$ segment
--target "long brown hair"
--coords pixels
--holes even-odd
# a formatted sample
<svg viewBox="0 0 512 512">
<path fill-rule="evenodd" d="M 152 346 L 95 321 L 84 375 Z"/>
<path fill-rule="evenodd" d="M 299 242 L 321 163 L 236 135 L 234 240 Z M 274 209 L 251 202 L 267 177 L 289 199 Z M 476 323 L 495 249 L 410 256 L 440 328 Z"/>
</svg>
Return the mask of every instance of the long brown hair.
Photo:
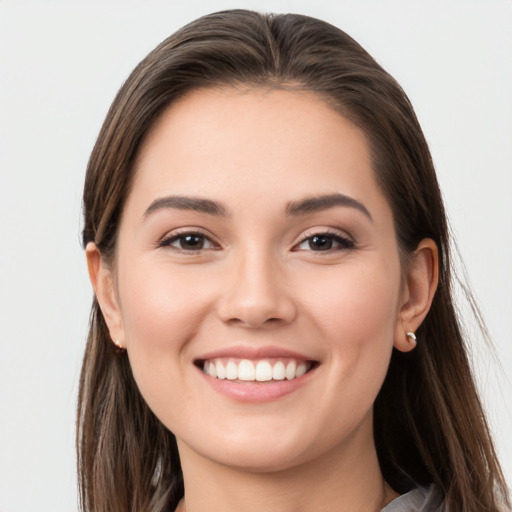
<svg viewBox="0 0 512 512">
<path fill-rule="evenodd" d="M 299 15 L 267 15 L 238 10 L 213 14 L 194 21 L 164 41 L 139 64 L 121 88 L 110 109 L 90 157 L 83 196 L 84 217 L 83 244 L 95 241 L 106 263 L 113 260 L 119 221 L 133 181 L 134 163 L 141 140 L 168 105 L 191 90 L 219 85 L 291 88 L 315 92 L 365 131 L 369 141 L 375 174 L 393 212 L 398 242 L 403 254 L 411 252 L 423 238 L 433 238 L 440 251 L 440 281 L 431 309 L 417 333 L 420 343 L 415 351 L 406 355 L 394 351 L 387 377 L 374 405 L 374 433 L 381 469 L 386 480 L 398 493 L 434 481 L 444 493 L 449 510 L 471 512 L 497 512 L 499 503 L 508 503 L 507 491 L 474 383 L 452 297 L 449 236 L 443 204 L 429 150 L 411 104 L 399 85 L 360 45 L 342 31 L 322 21 Z M 82 509 L 96 512 L 173 510 L 183 493 L 183 482 L 175 438 L 152 413 L 141 396 L 134 381 L 126 353 L 119 353 L 111 342 L 99 305 L 94 299 L 89 333 L 80 380 L 77 444 Z"/>
</svg>

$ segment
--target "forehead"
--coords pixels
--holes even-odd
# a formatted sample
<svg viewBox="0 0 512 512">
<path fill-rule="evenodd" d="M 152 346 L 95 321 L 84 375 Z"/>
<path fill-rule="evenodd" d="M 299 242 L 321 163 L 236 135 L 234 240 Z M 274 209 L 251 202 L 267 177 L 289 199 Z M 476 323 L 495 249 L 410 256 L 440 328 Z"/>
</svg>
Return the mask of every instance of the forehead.
<svg viewBox="0 0 512 512">
<path fill-rule="evenodd" d="M 143 191 L 144 195 L 185 194 L 202 195 L 229 202 L 272 197 L 292 200 L 305 195 L 339 192 L 357 198 L 367 192 L 380 194 L 374 176 L 367 141 L 363 132 L 317 95 L 312 92 L 259 89 L 236 89 L 227 87 L 194 91 L 170 106 L 160 117 L 147 135 L 138 153 L 133 193 Z"/>
</svg>

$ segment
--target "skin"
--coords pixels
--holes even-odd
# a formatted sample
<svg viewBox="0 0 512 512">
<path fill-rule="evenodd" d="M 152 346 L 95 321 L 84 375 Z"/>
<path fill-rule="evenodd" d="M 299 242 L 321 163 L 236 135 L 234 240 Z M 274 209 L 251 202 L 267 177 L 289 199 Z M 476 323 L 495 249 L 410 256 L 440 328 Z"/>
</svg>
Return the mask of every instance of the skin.
<svg viewBox="0 0 512 512">
<path fill-rule="evenodd" d="M 431 239 L 422 241 L 403 269 L 395 234 L 392 212 L 374 177 L 366 138 L 362 132 L 312 93 L 227 88 L 196 91 L 171 106 L 151 129 L 137 157 L 135 182 L 122 214 L 114 264 L 105 265 L 94 243 L 87 246 L 89 273 L 113 340 L 126 347 L 136 381 L 151 410 L 176 435 L 184 474 L 185 498 L 180 510 L 259 511 L 263 509 L 281 512 L 331 511 L 342 502 L 344 511 L 378 511 L 397 495 L 383 481 L 376 456 L 372 428 L 372 405 L 385 377 L 393 347 L 404 352 L 414 348 L 404 333 L 416 330 L 428 311 L 437 283 L 437 250 Z M 261 348 L 269 345 L 298 352 L 318 364 L 297 390 L 277 399 L 253 403 L 217 393 L 194 363 L 204 353 L 237 345 Z M 188 196 L 216 201 L 227 211 L 226 216 L 178 208 L 161 208 L 144 215 L 154 201 L 171 195 Z M 361 202 L 369 214 L 347 204 L 295 215 L 286 214 L 289 203 L 337 192 Z M 174 235 L 193 232 L 206 236 L 202 250 L 191 249 Z M 330 250 L 319 250 L 310 237 L 327 232 L 333 244 Z M 162 248 L 159 243 L 170 238 L 173 242 Z"/>
</svg>

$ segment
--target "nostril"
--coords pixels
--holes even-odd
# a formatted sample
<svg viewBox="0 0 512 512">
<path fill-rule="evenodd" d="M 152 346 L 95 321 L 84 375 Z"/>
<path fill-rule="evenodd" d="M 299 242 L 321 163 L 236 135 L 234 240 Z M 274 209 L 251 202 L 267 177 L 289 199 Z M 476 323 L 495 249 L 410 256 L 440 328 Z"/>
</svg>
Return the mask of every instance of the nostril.
<svg viewBox="0 0 512 512">
<path fill-rule="evenodd" d="M 268 270 L 257 269 L 263 265 L 268 265 L 268 258 L 260 257 L 250 269 L 244 266 L 244 272 L 235 273 L 233 277 L 234 282 L 228 283 L 217 304 L 217 313 L 222 321 L 234 325 L 249 327 L 259 327 L 291 322 L 296 316 L 296 306 L 293 299 L 288 292 L 288 287 L 278 281 L 268 274 Z M 262 260 L 267 262 L 262 264 Z"/>
<path fill-rule="evenodd" d="M 267 326 L 276 326 L 281 323 L 285 322 L 285 320 L 280 318 L 274 317 L 264 319 L 253 316 L 248 316 L 248 315 L 243 318 L 234 318 L 227 320 L 227 323 L 236 326 L 236 325 L 245 327 L 254 328 L 259 328 Z"/>
</svg>

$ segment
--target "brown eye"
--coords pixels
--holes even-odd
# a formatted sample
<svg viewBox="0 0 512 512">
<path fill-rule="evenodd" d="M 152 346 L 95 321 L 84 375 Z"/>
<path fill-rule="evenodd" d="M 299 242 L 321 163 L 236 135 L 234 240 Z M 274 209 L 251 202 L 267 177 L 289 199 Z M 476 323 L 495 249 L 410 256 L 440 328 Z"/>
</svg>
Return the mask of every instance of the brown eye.
<svg viewBox="0 0 512 512">
<path fill-rule="evenodd" d="M 309 249 L 313 250 L 322 251 L 331 249 L 333 246 L 333 237 L 326 235 L 315 235 L 308 240 Z"/>
<path fill-rule="evenodd" d="M 213 243 L 207 237 L 200 233 L 182 233 L 165 239 L 160 243 L 160 247 L 170 247 L 178 250 L 191 252 L 214 248 Z"/>
<path fill-rule="evenodd" d="M 296 250 L 304 251 L 325 252 L 333 250 L 334 251 L 339 250 L 350 249 L 354 247 L 354 243 L 348 239 L 335 234 L 327 233 L 317 233 L 305 239 L 298 245 Z"/>
<path fill-rule="evenodd" d="M 203 249 L 205 244 L 205 240 L 203 236 L 199 235 L 192 234 L 190 235 L 185 235 L 178 238 L 178 244 L 181 249 L 190 250 L 196 250 Z"/>
</svg>

